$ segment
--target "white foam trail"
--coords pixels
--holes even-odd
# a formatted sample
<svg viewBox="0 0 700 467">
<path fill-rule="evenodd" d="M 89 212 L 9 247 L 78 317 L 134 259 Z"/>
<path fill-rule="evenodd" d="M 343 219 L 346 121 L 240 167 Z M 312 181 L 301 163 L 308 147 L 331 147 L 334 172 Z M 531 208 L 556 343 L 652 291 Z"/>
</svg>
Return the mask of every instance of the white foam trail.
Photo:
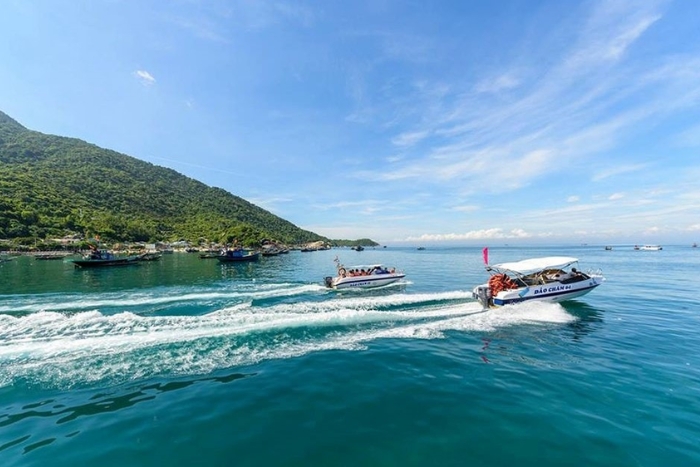
<svg viewBox="0 0 700 467">
<path fill-rule="evenodd" d="M 360 349 L 366 341 L 384 338 L 442 338 L 446 330 L 465 331 L 487 331 L 523 323 L 566 323 L 575 319 L 557 304 L 527 303 L 483 312 L 477 303 L 463 300 L 471 293 L 458 291 L 434 294 L 400 294 L 387 296 L 338 298 L 317 302 L 284 303 L 266 307 L 255 307 L 248 303 L 239 304 L 202 316 L 139 316 L 129 312 L 105 315 L 95 310 L 68 315 L 54 312 L 41 312 L 19 317 L 0 314 L 0 386 L 10 384 L 18 378 L 28 378 L 45 383 L 62 385 L 111 379 L 132 379 L 162 374 L 210 372 L 215 369 L 252 364 L 269 358 L 286 358 L 327 349 Z"/>
<path fill-rule="evenodd" d="M 326 291 L 325 287 L 315 284 L 277 284 L 261 285 L 255 284 L 252 290 L 241 289 L 227 290 L 223 288 L 198 290 L 187 293 L 178 293 L 174 294 L 169 290 L 164 290 L 148 293 L 133 291 L 108 294 L 100 294 L 95 296 L 85 295 L 54 295 L 38 296 L 33 301 L 23 296 L 17 303 L 21 301 L 22 305 L 16 304 L 11 298 L 0 305 L 0 313 L 34 313 L 42 311 L 74 311 L 113 308 L 127 309 L 137 307 L 164 305 L 182 303 L 197 303 L 221 300 L 248 300 L 300 295 L 315 292 Z"/>
</svg>

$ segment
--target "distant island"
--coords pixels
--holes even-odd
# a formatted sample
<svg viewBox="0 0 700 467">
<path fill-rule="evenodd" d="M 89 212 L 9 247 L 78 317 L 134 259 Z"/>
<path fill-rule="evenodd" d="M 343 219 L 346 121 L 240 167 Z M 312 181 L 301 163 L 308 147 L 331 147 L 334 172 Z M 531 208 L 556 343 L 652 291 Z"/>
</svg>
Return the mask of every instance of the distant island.
<svg viewBox="0 0 700 467">
<path fill-rule="evenodd" d="M 258 246 L 269 241 L 295 245 L 321 241 L 333 246 L 378 245 L 370 239 L 352 240 L 332 240 L 306 230 L 222 189 L 211 187 L 168 168 L 161 167 L 78 139 L 44 134 L 26 128 L 0 110 L 0 238 L 14 245 L 33 245 L 71 236 L 77 236 L 84 239 L 97 238 L 111 242 L 137 242 L 186 241 L 195 244 L 237 242 L 246 246 Z"/>
</svg>

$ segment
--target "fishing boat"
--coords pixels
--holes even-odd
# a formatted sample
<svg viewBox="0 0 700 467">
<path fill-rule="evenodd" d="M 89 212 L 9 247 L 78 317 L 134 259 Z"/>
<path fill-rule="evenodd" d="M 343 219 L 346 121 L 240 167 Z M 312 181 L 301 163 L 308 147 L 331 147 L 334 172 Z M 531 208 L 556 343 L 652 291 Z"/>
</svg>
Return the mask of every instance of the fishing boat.
<svg viewBox="0 0 700 467">
<path fill-rule="evenodd" d="M 74 260 L 72 261 L 76 268 L 86 268 L 103 267 L 120 266 L 138 264 L 141 260 L 141 255 L 125 256 L 117 256 L 106 250 L 102 249 L 94 249 L 80 259 Z"/>
<path fill-rule="evenodd" d="M 162 253 L 157 251 L 148 251 L 139 255 L 139 260 L 142 261 L 156 261 L 162 258 Z"/>
<path fill-rule="evenodd" d="M 218 256 L 222 254 L 222 253 L 218 251 L 208 250 L 199 253 L 199 258 L 202 259 L 214 259 L 218 258 Z"/>
<path fill-rule="evenodd" d="M 663 247 L 659 245 L 644 245 L 638 248 L 641 251 L 658 251 L 663 249 Z"/>
<path fill-rule="evenodd" d="M 329 288 L 336 289 L 359 288 L 371 288 L 383 286 L 391 284 L 405 277 L 404 273 L 396 270 L 395 268 L 388 268 L 380 264 L 355 266 L 346 268 L 339 261 L 337 257 L 335 259 L 337 273 L 335 277 L 329 276 L 324 278 L 325 285 Z"/>
<path fill-rule="evenodd" d="M 473 289 L 473 297 L 480 302 L 485 309 L 496 306 L 500 306 L 533 300 L 552 302 L 560 302 L 580 297 L 588 293 L 603 283 L 605 279 L 600 271 L 585 273 L 572 266 L 578 265 L 578 258 L 560 256 L 533 258 L 520 261 L 492 265 L 488 265 L 488 250 L 484 249 L 484 259 L 486 270 L 491 276 L 487 283 L 479 285 Z"/>
<path fill-rule="evenodd" d="M 264 247 L 261 252 L 261 256 L 268 257 L 277 256 L 280 254 L 282 254 L 282 250 L 278 248 L 274 247 Z"/>
<path fill-rule="evenodd" d="M 260 254 L 261 253 L 253 251 L 242 249 L 230 249 L 224 251 L 216 257 L 221 263 L 239 262 L 243 262 L 258 261 Z"/>
</svg>

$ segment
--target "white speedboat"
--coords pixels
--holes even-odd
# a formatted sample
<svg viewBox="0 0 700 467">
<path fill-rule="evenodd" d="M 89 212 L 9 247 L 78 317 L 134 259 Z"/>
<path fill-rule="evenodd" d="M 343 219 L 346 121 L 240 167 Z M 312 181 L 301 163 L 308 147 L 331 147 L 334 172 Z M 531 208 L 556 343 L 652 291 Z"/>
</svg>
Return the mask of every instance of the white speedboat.
<svg viewBox="0 0 700 467">
<path fill-rule="evenodd" d="M 639 246 L 639 250 L 644 251 L 658 251 L 663 249 L 662 246 L 658 245 L 644 245 L 640 247 Z"/>
<path fill-rule="evenodd" d="M 389 268 L 379 264 L 348 267 L 343 266 L 336 257 L 335 261 L 336 263 L 337 274 L 335 277 L 329 276 L 325 277 L 324 282 L 327 287 L 335 289 L 360 288 L 370 288 L 384 286 L 395 282 L 405 277 L 404 273 L 396 270 L 395 268 Z"/>
<path fill-rule="evenodd" d="M 600 271 L 583 273 L 573 266 L 578 264 L 578 259 L 571 257 L 544 257 L 528 259 L 522 261 L 491 265 L 486 264 L 486 269 L 491 276 L 488 282 L 474 288 L 473 295 L 486 309 L 492 306 L 501 306 L 525 301 L 536 300 L 552 302 L 559 302 L 576 298 L 585 295 L 603 283 L 605 279 Z M 483 257 L 487 258 L 486 251 Z"/>
</svg>

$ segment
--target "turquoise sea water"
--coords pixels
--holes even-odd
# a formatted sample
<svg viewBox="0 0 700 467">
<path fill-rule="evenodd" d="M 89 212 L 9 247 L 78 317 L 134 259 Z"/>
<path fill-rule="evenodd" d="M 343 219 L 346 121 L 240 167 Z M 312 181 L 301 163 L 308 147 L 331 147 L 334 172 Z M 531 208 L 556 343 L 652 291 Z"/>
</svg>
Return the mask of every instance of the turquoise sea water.
<svg viewBox="0 0 700 467">
<path fill-rule="evenodd" d="M 262 258 L 258 263 L 224 265 L 189 254 L 165 255 L 161 261 L 105 270 L 80 270 L 65 262 L 20 258 L 0 264 L 0 466 L 138 466 L 142 465 L 281 466 L 424 466 L 679 466 L 700 465 L 700 301 L 698 297 L 700 250 L 689 246 L 667 246 L 656 252 L 580 247 L 546 248 L 490 247 L 492 263 L 538 256 L 568 255 L 580 258 L 581 270 L 601 268 L 608 281 L 580 300 L 558 304 L 528 303 L 482 312 L 471 296 L 471 287 L 486 280 L 479 248 L 387 248 L 357 252 L 345 249 Z M 336 254 L 347 265 L 381 263 L 405 270 L 407 280 L 380 290 L 337 292 L 322 287 L 322 277 L 332 273 Z"/>
</svg>

